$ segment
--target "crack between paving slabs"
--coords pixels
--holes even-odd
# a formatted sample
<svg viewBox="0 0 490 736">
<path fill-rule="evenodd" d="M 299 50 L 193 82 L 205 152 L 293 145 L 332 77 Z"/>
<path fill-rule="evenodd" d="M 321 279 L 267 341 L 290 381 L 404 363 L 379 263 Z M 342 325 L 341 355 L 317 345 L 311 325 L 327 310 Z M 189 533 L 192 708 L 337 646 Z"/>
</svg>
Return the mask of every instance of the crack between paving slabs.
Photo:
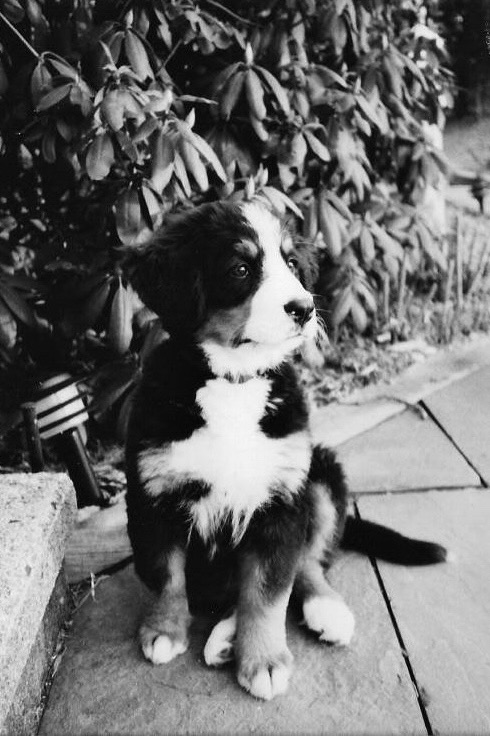
<svg viewBox="0 0 490 736">
<path fill-rule="evenodd" d="M 465 461 L 480 479 L 481 484 L 484 488 L 488 488 L 489 486 L 485 479 L 470 459 L 460 447 L 448 431 L 435 415 L 424 401 L 420 401 L 419 403 L 429 418 L 440 430 L 451 443 Z"/>
<path fill-rule="evenodd" d="M 434 736 L 434 732 L 431 724 L 425 704 L 422 690 L 417 681 L 403 637 L 399 626 L 387 591 L 375 558 L 369 556 L 369 560 L 375 575 L 396 636 L 401 653 L 417 698 L 417 702 L 428 736 Z M 354 504 L 354 512 L 357 518 L 362 518 L 356 501 Z"/>
</svg>

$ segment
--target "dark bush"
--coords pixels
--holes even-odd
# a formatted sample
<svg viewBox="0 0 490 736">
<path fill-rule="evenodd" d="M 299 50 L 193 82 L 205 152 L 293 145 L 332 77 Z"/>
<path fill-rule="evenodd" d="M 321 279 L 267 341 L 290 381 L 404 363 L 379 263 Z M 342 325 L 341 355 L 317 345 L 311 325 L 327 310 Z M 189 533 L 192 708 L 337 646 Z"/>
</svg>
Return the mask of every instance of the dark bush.
<svg viewBox="0 0 490 736">
<path fill-rule="evenodd" d="M 428 4 L 428 26 L 419 23 L 420 3 L 372 0 L 222 0 L 124 0 L 0 0 L 0 73 L 2 156 L 0 204 L 0 345 L 4 423 L 9 424 L 20 399 L 9 388 L 13 374 L 19 387 L 44 371 L 68 370 L 81 377 L 98 377 L 94 413 L 119 415 L 121 428 L 140 360 L 162 335 L 153 317 L 135 298 L 121 268 L 122 250 L 146 240 L 170 211 L 211 199 L 263 197 L 282 213 L 289 211 L 302 235 L 316 244 L 321 268 L 318 291 L 328 298 L 328 322 L 334 329 L 344 322 L 362 333 L 372 321 L 389 283 L 397 284 L 403 263 L 404 274 L 426 274 L 446 268 L 442 250 L 415 205 L 446 164 L 426 135 L 422 122 L 437 123 L 443 93 L 452 82 L 435 24 L 436 3 Z"/>
</svg>

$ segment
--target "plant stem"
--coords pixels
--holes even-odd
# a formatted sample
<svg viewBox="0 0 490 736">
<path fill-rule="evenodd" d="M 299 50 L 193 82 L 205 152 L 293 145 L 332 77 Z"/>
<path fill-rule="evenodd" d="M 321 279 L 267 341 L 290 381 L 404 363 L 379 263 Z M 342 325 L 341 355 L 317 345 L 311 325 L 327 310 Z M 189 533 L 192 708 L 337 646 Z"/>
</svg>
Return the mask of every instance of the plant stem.
<svg viewBox="0 0 490 736">
<path fill-rule="evenodd" d="M 461 309 L 463 301 L 463 243 L 461 218 L 459 215 L 457 218 L 456 247 L 456 303 L 458 312 Z"/>
<path fill-rule="evenodd" d="M 0 18 L 9 28 L 14 34 L 35 58 L 39 60 L 41 59 L 41 55 L 36 51 L 15 27 L 5 16 L 4 14 L 0 12 Z"/>
<path fill-rule="evenodd" d="M 223 12 L 227 14 L 231 17 L 240 22 L 250 25 L 256 25 L 253 22 L 238 15 L 224 6 L 220 3 L 215 0 L 204 0 L 209 4 L 219 9 Z"/>
</svg>

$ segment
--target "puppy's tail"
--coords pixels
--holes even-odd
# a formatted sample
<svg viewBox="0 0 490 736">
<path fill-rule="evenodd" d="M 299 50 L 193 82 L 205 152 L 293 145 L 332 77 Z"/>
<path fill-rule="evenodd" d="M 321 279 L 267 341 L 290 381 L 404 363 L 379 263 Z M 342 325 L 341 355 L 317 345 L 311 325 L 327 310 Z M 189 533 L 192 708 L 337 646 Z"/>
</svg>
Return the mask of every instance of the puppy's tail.
<svg viewBox="0 0 490 736">
<path fill-rule="evenodd" d="M 390 562 L 408 566 L 416 566 L 433 564 L 448 561 L 448 552 L 446 548 L 438 544 L 409 538 L 389 528 L 370 521 L 355 517 L 347 516 L 341 546 L 345 549 L 356 551 Z"/>
</svg>

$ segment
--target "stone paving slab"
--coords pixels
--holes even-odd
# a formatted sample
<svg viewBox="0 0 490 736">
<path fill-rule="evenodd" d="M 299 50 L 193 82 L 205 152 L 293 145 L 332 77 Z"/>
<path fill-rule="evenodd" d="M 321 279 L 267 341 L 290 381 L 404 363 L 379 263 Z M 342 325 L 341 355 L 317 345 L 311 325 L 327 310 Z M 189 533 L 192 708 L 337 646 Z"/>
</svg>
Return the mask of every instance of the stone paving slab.
<svg viewBox="0 0 490 736">
<path fill-rule="evenodd" d="M 435 423 L 428 419 L 423 420 L 415 411 L 407 410 L 402 414 L 383 423 L 365 433 L 354 438 L 337 448 L 338 454 L 344 465 L 351 490 L 356 493 L 383 491 L 402 491 L 434 487 L 447 488 L 479 485 L 480 480 L 477 474 L 471 469 L 462 456 Z"/>
<path fill-rule="evenodd" d="M 4 722 L 10 710 L 15 692 L 19 685 L 62 565 L 66 540 L 75 512 L 75 496 L 70 479 L 64 474 L 38 473 L 34 474 L 12 474 L 0 476 L 0 734 L 4 734 Z M 24 708 L 37 707 L 38 703 L 26 703 Z"/>
<path fill-rule="evenodd" d="M 360 498 L 358 504 L 362 516 L 397 528 L 407 534 L 440 542 L 448 546 L 456 558 L 454 562 L 417 569 L 378 563 L 382 578 L 391 602 L 418 684 L 423 690 L 430 722 L 434 733 L 476 736 L 490 733 L 490 578 L 488 564 L 490 557 L 490 535 L 488 529 L 490 514 L 490 491 L 483 489 Z"/>
<path fill-rule="evenodd" d="M 409 677 L 370 563 L 364 558 L 352 554 L 341 557 L 332 573 L 332 580 L 348 601 L 357 617 L 358 627 L 353 643 L 348 649 L 329 648 L 320 644 L 293 622 L 289 621 L 289 643 L 295 658 L 295 669 L 288 694 L 268 703 L 257 701 L 242 691 L 235 682 L 233 669 L 214 670 L 204 667 L 202 650 L 210 625 L 201 618 L 194 627 L 190 650 L 166 666 L 154 667 L 142 659 L 133 637 L 146 595 L 130 567 L 105 580 L 96 588 L 95 600 L 88 600 L 77 614 L 40 729 L 40 736 L 122 735 L 141 736 L 157 734 L 225 734 L 240 733 L 285 734 L 291 733 L 354 734 L 368 733 L 415 734 L 425 733 L 423 721 Z"/>
<path fill-rule="evenodd" d="M 486 367 L 460 381 L 432 394 L 425 399 L 426 405 L 483 478 L 487 485 L 490 485 L 490 367 Z"/>
<path fill-rule="evenodd" d="M 311 420 L 312 431 L 317 442 L 334 447 L 402 412 L 405 408 L 403 402 L 415 404 L 437 390 L 456 382 L 485 366 L 490 365 L 490 337 L 478 335 L 462 344 L 455 344 L 443 350 L 438 351 L 436 355 L 413 365 L 388 384 L 381 383 L 356 391 L 342 404 L 332 403 L 313 412 Z"/>
</svg>

